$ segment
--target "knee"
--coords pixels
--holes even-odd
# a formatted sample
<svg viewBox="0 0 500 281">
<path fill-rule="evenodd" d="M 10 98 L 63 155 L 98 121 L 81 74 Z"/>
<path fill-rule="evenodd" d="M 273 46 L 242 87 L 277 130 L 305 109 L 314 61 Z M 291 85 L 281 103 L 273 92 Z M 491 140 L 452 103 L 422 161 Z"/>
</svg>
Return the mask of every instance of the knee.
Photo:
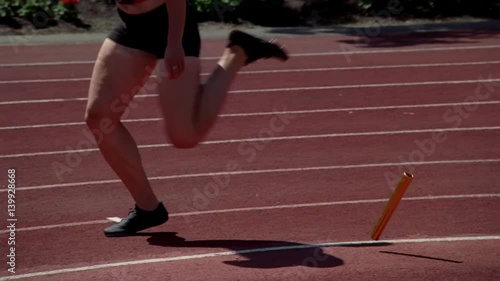
<svg viewBox="0 0 500 281">
<path fill-rule="evenodd" d="M 89 128 L 93 128 L 98 127 L 100 120 L 104 119 L 104 113 L 100 110 L 93 106 L 86 108 L 84 118 L 85 122 Z"/>
<path fill-rule="evenodd" d="M 173 138 L 171 137 L 170 139 L 172 144 L 175 148 L 182 149 L 191 149 L 197 146 L 199 142 L 196 141 L 192 139 L 184 138 Z"/>
<path fill-rule="evenodd" d="M 119 122 L 119 118 L 113 116 L 106 111 L 99 108 L 100 107 L 91 106 L 86 109 L 84 117 L 85 122 L 88 128 L 93 132 L 97 131 L 104 134 L 108 133 L 114 130 L 120 121 Z"/>
<path fill-rule="evenodd" d="M 173 146 L 173 147 L 181 149 L 190 149 L 196 147 L 199 143 L 201 141 L 192 134 L 174 132 L 170 130 L 167 130 L 167 136 Z"/>
</svg>

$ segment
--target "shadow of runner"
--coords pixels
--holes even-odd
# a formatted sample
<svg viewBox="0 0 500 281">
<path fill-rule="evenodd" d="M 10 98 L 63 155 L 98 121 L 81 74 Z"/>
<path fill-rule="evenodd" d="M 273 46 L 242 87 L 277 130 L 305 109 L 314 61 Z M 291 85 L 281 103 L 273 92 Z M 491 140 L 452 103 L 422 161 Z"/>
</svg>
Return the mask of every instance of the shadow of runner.
<svg viewBox="0 0 500 281">
<path fill-rule="evenodd" d="M 453 263 L 464 263 L 461 261 L 459 261 L 441 258 L 434 257 L 421 255 L 411 254 L 398 252 L 388 251 L 379 251 L 382 253 L 394 255 L 410 257 L 417 258 L 433 260 L 446 262 Z"/>
<path fill-rule="evenodd" d="M 485 20 L 474 22 L 467 21 L 459 22 L 447 22 L 437 23 L 433 22 L 418 24 L 406 24 L 403 22 L 399 24 L 395 23 L 390 24 L 379 22 L 375 19 L 372 19 L 372 23 L 360 24 L 357 26 L 322 26 L 310 27 L 306 26 L 296 27 L 273 27 L 266 31 L 273 35 L 326 35 L 339 34 L 364 37 L 374 37 L 382 35 L 391 35 L 405 34 L 412 35 L 426 33 L 443 33 L 456 34 L 465 32 L 474 36 L 476 32 L 480 33 L 485 33 L 499 34 L 500 30 L 500 20 Z"/>
<path fill-rule="evenodd" d="M 236 260 L 224 261 L 225 264 L 239 267 L 264 269 L 302 266 L 320 268 L 330 268 L 340 266 L 344 264 L 343 260 L 331 255 L 326 254 L 322 249 L 317 246 L 284 241 L 252 240 L 200 240 L 188 241 L 184 238 L 180 237 L 174 232 L 139 233 L 135 236 L 150 236 L 147 239 L 150 245 L 165 247 L 186 248 L 219 248 L 234 251 L 236 255 L 246 258 L 245 260 Z"/>
<path fill-rule="evenodd" d="M 466 31 L 442 32 L 416 32 L 400 34 L 378 34 L 374 36 L 358 36 L 354 39 L 340 40 L 337 42 L 341 43 L 353 45 L 358 47 L 375 48 L 403 47 L 430 44 L 447 44 L 470 43 L 480 42 L 482 39 L 493 38 L 495 37 L 500 38 L 500 30 L 468 30 Z"/>
</svg>

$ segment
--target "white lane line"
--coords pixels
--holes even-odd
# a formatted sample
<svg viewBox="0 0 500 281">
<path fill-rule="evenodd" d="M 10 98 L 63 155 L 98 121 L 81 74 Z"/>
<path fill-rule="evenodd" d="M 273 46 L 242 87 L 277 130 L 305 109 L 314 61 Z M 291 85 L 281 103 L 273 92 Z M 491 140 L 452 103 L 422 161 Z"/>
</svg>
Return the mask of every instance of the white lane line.
<svg viewBox="0 0 500 281">
<path fill-rule="evenodd" d="M 89 99 L 85 98 L 58 98 L 54 99 L 50 99 L 30 100 L 10 101 L 8 101 L 0 102 L 0 105 L 11 105 L 26 104 L 30 104 L 51 103 L 66 102 L 85 101 L 85 102 Z M 155 96 L 157 95 L 140 95 L 144 97 Z"/>
<path fill-rule="evenodd" d="M 440 165 L 465 164 L 474 164 L 499 163 L 500 159 L 465 159 L 463 160 L 450 160 L 432 161 L 410 162 L 395 162 L 383 163 L 363 164 L 345 165 L 323 166 L 308 167 L 288 168 L 275 169 L 247 170 L 231 171 L 202 173 L 184 174 L 151 177 L 147 178 L 151 181 L 160 180 L 189 178 L 210 177 L 225 175 L 233 176 L 275 173 L 305 172 L 310 171 L 332 170 L 347 169 L 377 168 L 386 167 L 411 166 Z M 20 186 L 15 189 L 19 191 L 39 190 L 62 187 L 72 187 L 120 183 L 120 180 L 97 180 L 99 181 L 76 182 L 44 185 L 30 186 L 24 187 Z M 9 189 L 0 189 L 0 192 L 7 192 Z"/>
<path fill-rule="evenodd" d="M 232 93 L 249 93 L 272 92 L 302 91 L 322 90 L 345 89 L 359 89 L 368 88 L 391 87 L 423 86 L 438 85 L 453 85 L 460 84 L 483 83 L 487 83 L 500 82 L 500 79 L 478 79 L 476 80 L 464 80 L 442 81 L 431 81 L 413 82 L 393 83 L 371 84 L 346 85 L 330 86 L 321 86 L 303 87 L 283 88 L 265 89 L 243 90 L 236 90 L 230 92 Z"/>
<path fill-rule="evenodd" d="M 400 49 L 390 49 L 368 50 L 360 50 L 354 51 L 354 50 L 335 52 L 322 52 L 300 53 L 291 53 L 290 56 L 295 57 L 327 56 L 352 55 L 387 53 L 403 53 L 420 52 L 451 51 L 475 50 L 490 49 L 495 49 L 500 48 L 500 45 L 488 45 L 478 46 L 462 45 L 464 46 L 444 47 L 418 48 Z M 54 65 L 52 66 L 81 64 L 94 64 L 95 60 L 89 60 L 87 61 L 60 61 L 42 62 L 20 63 L 8 63 L 0 64 L 0 67 L 20 67 L 43 66 L 47 66 Z M 345 50 L 351 47 L 346 44 L 344 45 L 335 45 L 331 47 Z M 214 55 L 214 57 L 201 57 L 202 60 L 217 60 L 221 58 Z"/>
<path fill-rule="evenodd" d="M 40 124 L 30 125 L 16 126 L 12 126 L 0 127 L 0 130 L 16 130 L 29 129 L 46 128 L 57 127 L 76 126 L 85 125 L 85 122 L 68 122 L 66 123 L 56 123 Z M 122 120 L 122 122 L 146 122 L 159 121 L 162 119 L 158 118 L 151 118 L 147 119 L 132 119 Z"/>
<path fill-rule="evenodd" d="M 383 199 L 375 199 L 359 200 L 341 201 L 295 204 L 283 205 L 241 208 L 214 210 L 179 213 L 170 214 L 171 217 L 179 217 L 203 215 L 227 213 L 250 212 L 257 211 L 283 209 L 304 208 L 310 208 L 327 206 L 344 205 L 381 203 L 387 202 L 387 198 Z M 448 199 L 470 199 L 493 198 L 500 198 L 500 194 L 496 193 L 491 194 L 468 194 L 448 195 L 412 197 L 403 198 L 402 200 L 409 201 L 447 200 Z M 95 224 L 103 224 L 109 222 L 118 222 L 122 219 L 119 217 L 109 217 L 104 220 L 97 220 L 85 222 L 77 222 L 52 225 L 29 227 L 16 229 L 17 232 L 42 230 Z M 10 230 L 2 230 L 0 233 L 8 233 Z"/>
<path fill-rule="evenodd" d="M 491 235 L 487 236 L 435 237 L 411 239 L 394 239 L 374 241 L 375 240 L 336 242 L 330 242 L 310 244 L 302 244 L 298 243 L 293 245 L 249 249 L 233 251 L 223 251 L 201 254 L 148 259 L 102 264 L 97 264 L 80 267 L 67 268 L 63 269 L 47 271 L 43 271 L 4 277 L 0 278 L 0 281 L 5 280 L 14 280 L 24 278 L 28 278 L 53 275 L 89 271 L 108 268 L 137 265 L 172 262 L 189 260 L 213 258 L 218 257 L 240 255 L 246 255 L 254 253 L 260 253 L 313 248 L 342 247 L 369 245 L 396 244 L 441 243 L 480 241 L 489 241 L 500 240 L 500 235 Z"/>
<path fill-rule="evenodd" d="M 5 84 L 22 84 L 41 83 L 50 83 L 71 82 L 80 82 L 89 81 L 92 79 L 90 78 L 53 78 L 51 79 L 37 79 L 17 80 L 4 80 L 0 81 L 0 85 Z"/>
<path fill-rule="evenodd" d="M 295 69 L 260 70 L 252 71 L 243 71 L 239 72 L 239 75 L 269 74 L 302 72 L 317 72 L 340 71 L 363 70 L 391 69 L 402 68 L 414 68 L 437 67 L 464 66 L 482 65 L 499 64 L 500 61 L 479 61 L 475 62 L 468 62 L 446 63 L 411 64 L 403 65 L 388 65 L 366 66 L 339 67 L 321 68 Z M 80 78 L 69 78 L 47 79 L 37 79 L 15 80 L 0 80 L 0 84 L 12 84 L 43 83 L 66 82 L 77 82 L 90 81 L 91 77 L 82 77 Z M 212 73 L 202 73 L 201 76 L 208 76 Z M 153 74 L 151 78 L 158 78 Z"/>
<path fill-rule="evenodd" d="M 387 202 L 388 199 L 370 199 L 366 200 L 355 200 L 345 201 L 325 202 L 311 203 L 297 204 L 285 205 L 269 206 L 259 207 L 239 208 L 219 210 L 201 211 L 183 213 L 173 214 L 170 216 L 175 217 L 214 214 L 242 212 L 246 212 L 281 209 L 303 208 L 320 207 L 324 206 L 345 205 L 361 204 L 380 203 Z M 466 194 L 452 195 L 432 196 L 432 195 L 420 197 L 413 197 L 403 198 L 404 201 L 423 201 L 432 200 L 455 199 L 469 199 L 492 198 L 500 198 L 500 193 L 495 193 L 491 194 Z M 121 218 L 117 217 L 113 217 L 112 219 L 108 218 L 108 220 L 115 222 L 121 221 Z"/>
<path fill-rule="evenodd" d="M 394 83 L 370 84 L 343 85 L 331 86 L 292 87 L 286 88 L 249 89 L 245 90 L 234 90 L 227 92 L 231 94 L 254 93 L 277 92 L 304 91 L 324 90 L 347 89 L 379 88 L 388 87 L 398 87 L 419 86 L 442 85 L 472 84 L 479 83 L 489 83 L 500 82 L 500 79 L 491 79 L 463 80 L 441 81 L 428 81 L 416 82 Z M 32 104 L 43 103 L 77 101 L 87 101 L 87 98 L 59 98 L 57 99 L 25 100 L 17 101 L 8 101 L 0 102 L 0 105 Z M 157 94 L 146 94 L 142 95 L 137 95 L 136 98 L 144 98 L 157 97 Z"/>
<path fill-rule="evenodd" d="M 43 66 L 51 66 L 72 65 L 78 65 L 93 64 L 96 62 L 93 60 L 87 60 L 85 61 L 65 61 L 41 62 L 21 63 L 8 63 L 0 64 L 0 67 L 24 67 Z"/>
<path fill-rule="evenodd" d="M 479 61 L 475 62 L 467 62 L 445 63 L 438 63 L 418 64 L 396 65 L 387 65 L 365 66 L 338 67 L 324 68 L 297 69 L 285 69 L 271 70 L 249 71 L 243 71 L 239 73 L 243 74 L 254 74 L 277 73 L 305 72 L 315 72 L 338 71 L 363 70 L 387 69 L 404 68 L 412 68 L 435 67 L 463 66 L 479 65 L 498 64 L 499 65 L 500 61 Z M 207 73 L 204 75 L 208 75 L 211 73 Z"/>
<path fill-rule="evenodd" d="M 444 47 L 418 48 L 400 49 L 392 49 L 366 50 L 359 50 L 355 51 L 351 50 L 350 51 L 334 52 L 318 52 L 312 53 L 294 54 L 290 54 L 291 57 L 300 57 L 323 56 L 348 55 L 370 54 L 395 53 L 403 53 L 424 52 L 447 51 L 455 51 L 472 50 L 491 49 L 495 49 L 500 48 L 500 45 L 485 45 L 483 46 L 466 46 Z M 348 45 L 343 45 L 344 49 L 348 49 Z M 212 57 L 209 59 L 218 59 L 218 57 Z M 339 48 L 342 49 L 342 48 L 339 44 Z"/>
<path fill-rule="evenodd" d="M 493 126 L 489 127 L 470 127 L 448 128 L 425 129 L 411 130 L 385 131 L 360 132 L 350 133 L 340 133 L 326 134 L 285 136 L 277 137 L 255 138 L 236 139 L 218 140 L 201 142 L 200 145 L 214 145 L 238 143 L 255 142 L 283 141 L 294 140 L 303 140 L 323 138 L 333 138 L 350 137 L 371 136 L 393 135 L 410 134 L 417 134 L 439 132 L 454 132 L 477 131 L 489 131 L 500 130 L 500 126 Z M 0 155 L 0 159 L 8 159 L 28 157 L 35 157 L 53 155 L 87 153 L 98 152 L 99 148 L 94 148 L 90 149 L 70 150 L 38 152 L 15 154 Z M 172 147 L 172 145 L 167 143 L 159 143 L 161 144 L 138 145 L 138 149 L 146 149 L 165 148 Z"/>
<path fill-rule="evenodd" d="M 342 201 L 320 202 L 312 203 L 294 204 L 241 208 L 225 209 L 201 211 L 178 213 L 173 213 L 169 215 L 172 217 L 180 217 L 204 215 L 228 213 L 249 212 L 268 210 L 304 208 L 311 208 L 327 206 L 364 204 L 381 203 L 387 202 L 387 198 L 383 199 L 374 199 L 356 200 Z M 500 193 L 489 193 L 485 194 L 467 194 L 428 196 L 412 197 L 408 197 L 401 199 L 407 201 L 420 201 L 437 200 L 460 199 L 473 199 L 496 198 L 500 198 Z M 119 217 L 109 217 L 104 220 L 98 220 L 83 222 L 78 222 L 49 225 L 20 228 L 16 229 L 16 232 L 43 230 L 95 224 L 102 224 L 112 222 L 118 222 L 122 219 Z M 10 232 L 10 230 L 1 230 L 0 234 Z"/>
<path fill-rule="evenodd" d="M 383 110 L 406 109 L 433 108 L 436 107 L 454 107 L 476 105 L 493 105 L 500 104 L 500 101 L 481 101 L 479 102 L 442 103 L 430 104 L 417 104 L 407 105 L 385 106 L 363 107 L 341 108 L 333 108 L 323 109 L 305 110 L 283 111 L 254 112 L 244 113 L 221 114 L 219 118 L 243 117 L 285 115 L 313 114 L 322 113 L 346 112 L 369 111 Z M 64 123 L 53 123 L 29 125 L 0 127 L 0 130 L 17 130 L 26 129 L 49 128 L 54 127 L 77 126 L 85 125 L 85 122 L 68 122 Z M 127 119 L 121 121 L 124 123 L 156 122 L 164 119 L 161 118 L 142 118 L 140 119 Z"/>
<path fill-rule="evenodd" d="M 39 226 L 32 227 L 16 228 L 16 232 L 41 230 L 48 229 L 60 228 L 69 227 L 81 226 L 88 225 L 101 224 L 109 222 L 108 220 L 94 220 L 92 221 L 74 222 L 55 225 L 51 225 Z M 0 234 L 8 233 L 11 231 L 9 230 L 2 230 L 1 232 L 0 230 Z"/>
</svg>

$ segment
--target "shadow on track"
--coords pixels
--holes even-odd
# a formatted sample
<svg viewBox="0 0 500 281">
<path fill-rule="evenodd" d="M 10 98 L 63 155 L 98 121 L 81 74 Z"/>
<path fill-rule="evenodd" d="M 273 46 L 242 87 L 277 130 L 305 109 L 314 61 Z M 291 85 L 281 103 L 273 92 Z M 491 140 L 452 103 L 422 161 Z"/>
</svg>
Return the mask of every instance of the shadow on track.
<svg viewBox="0 0 500 281">
<path fill-rule="evenodd" d="M 234 252 L 235 256 L 243 257 L 246 259 L 232 258 L 223 262 L 229 265 L 247 268 L 257 268 L 262 269 L 291 267 L 296 266 L 301 266 L 319 268 L 330 268 L 344 265 L 343 260 L 334 256 L 327 254 L 319 246 L 283 241 L 253 240 L 232 240 L 228 239 L 216 240 L 199 240 L 189 241 L 179 236 L 174 232 L 154 232 L 137 234 L 134 236 L 150 236 L 146 239 L 150 245 L 165 247 L 186 248 L 209 248 L 226 249 Z M 214 256 L 225 256 L 223 254 Z M 229 257 L 233 255 L 225 255 Z"/>
<path fill-rule="evenodd" d="M 388 48 L 403 47 L 434 44 L 457 44 L 476 43 L 489 38 L 500 38 L 500 31 L 496 30 L 463 30 L 465 31 L 442 32 L 417 32 L 394 34 L 378 34 L 373 36 L 359 35 L 352 39 L 340 40 L 336 42 L 352 45 L 357 47 L 372 48 Z"/>
<path fill-rule="evenodd" d="M 428 256 L 420 255 L 405 253 L 389 251 L 380 251 L 380 253 L 384 253 L 386 254 L 402 256 L 409 257 L 424 259 L 426 259 L 438 261 L 453 263 L 464 263 L 461 261 L 459 261 L 441 258 Z"/>
</svg>

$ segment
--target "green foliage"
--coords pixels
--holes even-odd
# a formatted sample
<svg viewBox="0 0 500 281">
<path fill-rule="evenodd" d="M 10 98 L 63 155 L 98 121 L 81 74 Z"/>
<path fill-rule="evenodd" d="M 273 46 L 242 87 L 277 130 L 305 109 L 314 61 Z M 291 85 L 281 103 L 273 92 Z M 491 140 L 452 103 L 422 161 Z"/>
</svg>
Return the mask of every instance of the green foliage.
<svg viewBox="0 0 500 281">
<path fill-rule="evenodd" d="M 241 0 L 219 0 L 215 1 L 211 0 L 193 0 L 194 5 L 197 7 L 198 12 L 203 12 L 207 13 L 216 12 L 217 9 L 220 9 L 226 7 L 226 6 L 232 8 L 237 7 L 241 2 Z"/>
<path fill-rule="evenodd" d="M 223 21 L 223 22 L 234 19 L 234 13 L 236 9 L 241 3 L 244 0 L 191 0 L 191 3 L 195 6 L 197 11 L 202 19 L 207 20 Z"/>
<path fill-rule="evenodd" d="M 300 25 L 312 20 L 312 17 L 319 17 L 323 20 L 317 22 L 325 22 L 324 20 L 343 19 L 349 19 L 354 15 L 374 16 L 395 7 L 402 10 L 393 17 L 399 19 L 418 17 L 430 18 L 452 16 L 470 16 L 500 18 L 500 4 L 498 0 L 191 0 L 201 14 L 203 20 L 225 21 L 229 18 L 243 19 L 257 24 L 270 25 Z M 221 18 L 220 11 L 224 12 Z"/>
<path fill-rule="evenodd" d="M 200 21 L 210 21 L 239 23 L 243 21 L 266 26 L 288 26 L 330 24 L 355 21 L 355 16 L 371 16 L 384 15 L 390 13 L 392 19 L 401 20 L 418 17 L 425 18 L 471 16 L 493 18 L 500 18 L 500 0 L 495 0 L 186 0 L 196 8 Z M 72 21 L 78 19 L 78 4 L 65 4 L 60 0 L 0 0 L 0 22 L 4 19 L 23 18 L 38 27 L 46 27 L 60 20 Z M 115 0 L 83 0 L 93 4 L 115 5 Z M 393 12 L 395 6 L 399 12 Z"/>
<path fill-rule="evenodd" d="M 40 0 L 42 1 L 34 0 L 28 0 L 26 1 L 18 1 L 21 3 L 20 7 L 17 11 L 17 15 L 21 17 L 25 17 L 36 16 L 36 14 L 41 12 L 42 11 L 50 11 L 51 7 L 51 1 L 49 0 Z"/>
<path fill-rule="evenodd" d="M 13 2 L 18 2 L 18 1 L 0 0 L 0 18 L 5 17 L 11 17 L 15 15 L 15 11 L 13 9 Z"/>
<path fill-rule="evenodd" d="M 500 3 L 496 0 L 358 0 L 368 7 L 370 11 L 381 11 L 386 9 L 395 3 L 403 8 L 401 15 L 409 17 L 422 17 L 426 18 L 433 17 L 460 16 L 470 16 L 483 17 L 500 18 Z"/>
<path fill-rule="evenodd" d="M 361 8 L 367 9 L 371 7 L 369 6 L 371 6 L 373 1 L 371 0 L 359 0 L 358 2 Z"/>
<path fill-rule="evenodd" d="M 14 18 L 18 17 L 23 18 L 32 23 L 38 28 L 45 27 L 49 22 L 63 19 L 69 19 L 77 17 L 78 11 L 74 5 L 68 5 L 63 3 L 58 0 L 0 0 L 0 18 Z"/>
</svg>

